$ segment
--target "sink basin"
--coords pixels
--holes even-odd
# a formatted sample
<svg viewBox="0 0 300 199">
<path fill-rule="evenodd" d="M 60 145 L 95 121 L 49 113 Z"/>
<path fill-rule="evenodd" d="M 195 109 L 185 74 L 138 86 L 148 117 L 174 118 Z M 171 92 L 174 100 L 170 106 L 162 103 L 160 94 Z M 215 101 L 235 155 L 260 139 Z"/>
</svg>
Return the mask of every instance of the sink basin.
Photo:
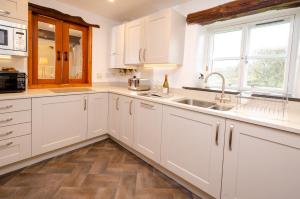
<svg viewBox="0 0 300 199">
<path fill-rule="evenodd" d="M 208 108 L 216 105 L 216 103 L 205 101 L 198 100 L 188 99 L 183 99 L 185 100 L 181 100 L 177 101 L 178 103 L 190 105 L 195 106 L 206 108 Z"/>
<path fill-rule="evenodd" d="M 210 109 L 215 110 L 224 111 L 228 111 L 232 109 L 234 107 L 232 106 L 228 106 L 217 105 L 210 107 Z"/>
<path fill-rule="evenodd" d="M 203 107 L 201 108 L 206 108 L 214 110 L 223 111 L 228 111 L 232 109 L 233 107 L 234 106 L 224 105 L 218 105 L 217 103 L 205 101 L 189 99 L 185 99 L 176 101 L 176 102 L 183 104 L 194 106 Z"/>
</svg>

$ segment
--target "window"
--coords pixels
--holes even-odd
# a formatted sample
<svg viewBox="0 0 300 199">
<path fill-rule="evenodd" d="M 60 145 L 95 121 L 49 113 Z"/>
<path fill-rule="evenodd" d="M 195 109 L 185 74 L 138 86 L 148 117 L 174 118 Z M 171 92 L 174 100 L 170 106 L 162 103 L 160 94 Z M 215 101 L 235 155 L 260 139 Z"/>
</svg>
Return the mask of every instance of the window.
<svg viewBox="0 0 300 199">
<path fill-rule="evenodd" d="M 213 72 L 219 72 L 225 76 L 226 80 L 226 87 L 235 89 L 244 90 L 254 89 L 255 90 L 269 90 L 281 92 L 285 91 L 287 86 L 290 53 L 293 21 L 292 18 L 287 18 L 283 19 L 278 19 L 271 21 L 265 21 L 258 23 L 241 25 L 232 29 L 224 29 L 220 31 L 211 32 L 209 63 L 209 69 Z M 216 77 L 215 79 L 211 79 L 208 85 L 212 87 L 218 86 L 220 80 Z"/>
</svg>

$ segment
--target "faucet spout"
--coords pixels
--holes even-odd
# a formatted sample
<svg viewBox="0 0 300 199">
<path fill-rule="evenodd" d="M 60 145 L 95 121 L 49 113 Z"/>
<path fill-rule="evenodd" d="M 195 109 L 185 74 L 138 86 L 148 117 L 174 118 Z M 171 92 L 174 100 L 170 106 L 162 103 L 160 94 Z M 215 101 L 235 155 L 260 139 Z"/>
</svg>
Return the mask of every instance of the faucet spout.
<svg viewBox="0 0 300 199">
<path fill-rule="evenodd" d="M 208 74 L 205 79 L 205 83 L 207 83 L 208 79 L 213 75 L 218 75 L 222 80 L 222 92 L 220 100 L 221 103 L 224 103 L 226 101 L 225 92 L 225 78 L 221 73 L 215 72 L 211 72 L 213 73 Z"/>
</svg>

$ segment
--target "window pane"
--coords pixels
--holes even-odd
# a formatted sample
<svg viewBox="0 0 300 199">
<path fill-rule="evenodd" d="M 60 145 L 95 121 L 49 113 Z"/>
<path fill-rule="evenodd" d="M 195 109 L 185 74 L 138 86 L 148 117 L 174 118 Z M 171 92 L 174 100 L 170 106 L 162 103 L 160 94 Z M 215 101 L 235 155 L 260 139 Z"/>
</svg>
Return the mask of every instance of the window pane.
<svg viewBox="0 0 300 199">
<path fill-rule="evenodd" d="M 248 86 L 274 88 L 282 89 L 284 84 L 284 73 L 285 59 L 283 58 L 277 58 L 275 59 L 259 59 L 249 60 L 248 65 L 248 75 L 247 84 Z"/>
<path fill-rule="evenodd" d="M 69 78 L 72 79 L 82 79 L 83 60 L 82 49 L 82 31 L 74 30 L 75 29 L 70 29 L 69 32 Z"/>
<path fill-rule="evenodd" d="M 235 87 L 237 87 L 239 84 L 239 65 L 240 61 L 238 60 L 228 60 L 224 61 L 214 61 L 213 64 L 213 72 L 218 72 L 225 76 L 225 80 L 226 86 Z M 221 78 L 217 76 L 213 76 L 209 79 L 208 86 L 211 87 L 220 87 L 222 84 Z"/>
<path fill-rule="evenodd" d="M 250 32 L 250 41 L 249 46 L 250 44 L 249 55 L 252 56 L 279 56 L 277 55 L 285 56 L 287 55 L 287 51 L 289 39 L 290 27 L 290 23 L 288 22 L 284 22 L 280 23 L 275 23 L 262 26 L 257 26 L 251 29 Z"/>
<path fill-rule="evenodd" d="M 38 22 L 38 79 L 49 79 L 47 80 L 55 79 L 55 73 L 56 55 L 55 50 L 56 52 L 55 45 L 55 27 L 54 25 L 42 22 Z"/>
<path fill-rule="evenodd" d="M 220 33 L 218 33 L 214 35 L 213 58 L 232 57 L 240 57 L 241 49 L 242 34 L 242 30 L 237 30 L 239 31 L 235 31 Z"/>
</svg>

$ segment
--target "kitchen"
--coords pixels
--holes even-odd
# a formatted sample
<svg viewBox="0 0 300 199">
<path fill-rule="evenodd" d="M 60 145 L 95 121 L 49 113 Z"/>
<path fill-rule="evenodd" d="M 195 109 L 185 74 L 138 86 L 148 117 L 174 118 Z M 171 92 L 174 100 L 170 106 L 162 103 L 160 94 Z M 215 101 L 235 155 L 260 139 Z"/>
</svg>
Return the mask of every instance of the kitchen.
<svg viewBox="0 0 300 199">
<path fill-rule="evenodd" d="M 144 1 L 133 0 L 123 1 L 117 0 L 87 1 L 77 0 L 0 0 L 0 77 L 0 198 L 136 198 L 267 199 L 298 199 L 300 195 L 298 187 L 300 180 L 300 85 L 299 79 L 300 71 L 300 10 L 298 1 L 254 1 L 246 0 L 242 1 L 216 0 L 211 1 L 189 0 Z"/>
</svg>

